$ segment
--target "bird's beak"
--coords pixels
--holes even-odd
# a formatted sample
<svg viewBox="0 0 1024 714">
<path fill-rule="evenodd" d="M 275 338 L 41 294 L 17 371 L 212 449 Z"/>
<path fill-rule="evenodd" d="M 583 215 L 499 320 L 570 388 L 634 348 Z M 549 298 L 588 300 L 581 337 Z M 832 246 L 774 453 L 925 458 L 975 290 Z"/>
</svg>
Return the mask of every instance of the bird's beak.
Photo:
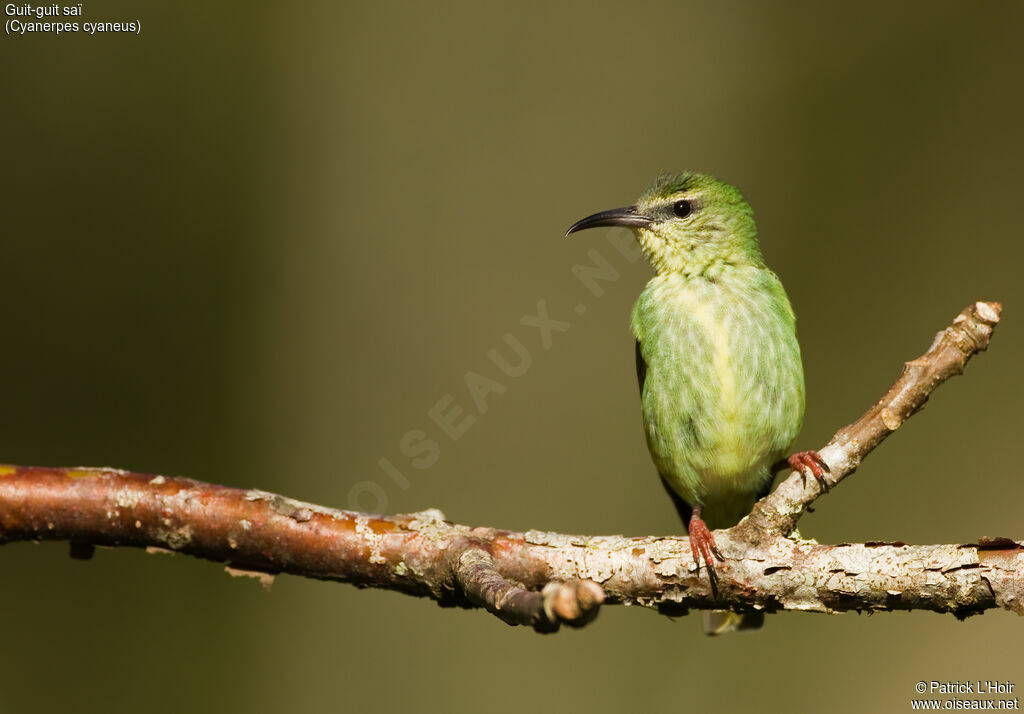
<svg viewBox="0 0 1024 714">
<path fill-rule="evenodd" d="M 653 223 L 651 219 L 638 213 L 636 205 L 609 210 L 594 214 L 578 221 L 571 226 L 566 233 L 566 236 L 576 232 L 590 228 L 610 226 L 643 227 Z"/>
</svg>

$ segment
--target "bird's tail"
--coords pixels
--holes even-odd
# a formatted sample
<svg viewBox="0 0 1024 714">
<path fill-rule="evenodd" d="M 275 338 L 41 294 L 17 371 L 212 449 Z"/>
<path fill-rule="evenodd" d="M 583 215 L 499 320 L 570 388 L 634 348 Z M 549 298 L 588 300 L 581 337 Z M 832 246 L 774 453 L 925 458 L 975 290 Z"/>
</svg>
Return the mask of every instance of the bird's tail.
<svg viewBox="0 0 1024 714">
<path fill-rule="evenodd" d="M 742 630 L 753 630 L 760 629 L 764 622 L 764 612 L 753 612 L 740 614 L 729 611 L 716 610 L 714 611 L 702 611 L 702 621 L 704 633 L 710 636 L 715 636 L 730 632 Z"/>
</svg>

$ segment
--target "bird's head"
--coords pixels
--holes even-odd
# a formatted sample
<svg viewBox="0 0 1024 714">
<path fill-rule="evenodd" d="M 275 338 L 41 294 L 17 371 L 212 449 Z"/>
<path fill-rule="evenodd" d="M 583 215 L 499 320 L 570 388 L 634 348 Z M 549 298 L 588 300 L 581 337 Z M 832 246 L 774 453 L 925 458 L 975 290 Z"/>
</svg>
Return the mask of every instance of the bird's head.
<svg viewBox="0 0 1024 714">
<path fill-rule="evenodd" d="M 718 264 L 760 265 L 762 260 L 756 237 L 756 230 L 751 209 L 736 189 L 707 175 L 692 173 L 661 176 L 642 195 L 635 205 L 601 212 L 584 218 L 571 226 L 565 235 L 589 228 L 604 226 L 624 226 L 633 229 L 641 246 L 657 273 L 702 273 Z"/>
</svg>

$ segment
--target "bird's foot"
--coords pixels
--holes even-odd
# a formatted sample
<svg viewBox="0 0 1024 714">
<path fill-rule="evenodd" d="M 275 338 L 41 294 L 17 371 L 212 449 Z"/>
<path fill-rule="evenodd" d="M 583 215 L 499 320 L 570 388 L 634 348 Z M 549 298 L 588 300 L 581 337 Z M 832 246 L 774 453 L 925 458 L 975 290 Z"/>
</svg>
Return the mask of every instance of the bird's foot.
<svg viewBox="0 0 1024 714">
<path fill-rule="evenodd" d="M 713 593 L 717 594 L 718 579 L 714 564 L 713 557 L 720 561 L 724 560 L 717 548 L 711 531 L 700 516 L 700 509 L 696 506 L 689 521 L 688 530 L 693 557 L 699 574 L 702 557 L 707 569 L 709 578 Z"/>
<path fill-rule="evenodd" d="M 825 473 L 831 473 L 831 469 L 818 452 L 812 450 L 808 451 L 799 452 L 788 457 L 787 462 L 792 469 L 801 473 L 806 477 L 810 473 L 818 483 L 823 492 L 828 492 L 830 487 L 825 478 Z"/>
</svg>

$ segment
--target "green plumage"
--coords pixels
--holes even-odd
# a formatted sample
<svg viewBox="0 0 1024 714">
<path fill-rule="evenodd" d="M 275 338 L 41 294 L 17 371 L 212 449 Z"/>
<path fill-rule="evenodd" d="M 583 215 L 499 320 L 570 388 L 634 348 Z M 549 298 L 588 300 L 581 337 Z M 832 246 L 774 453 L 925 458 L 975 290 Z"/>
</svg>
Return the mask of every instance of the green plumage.
<svg viewBox="0 0 1024 714">
<path fill-rule="evenodd" d="M 634 308 L 632 324 L 646 368 L 642 397 L 642 411 L 648 446 L 661 476 L 689 505 L 703 504 L 704 519 L 712 529 L 735 525 L 748 511 L 771 479 L 770 467 L 784 457 L 801 425 L 804 400 L 803 376 L 792 314 L 780 283 L 768 269 L 749 266 L 728 268 L 713 281 L 699 275 L 665 274 L 651 279 Z"/>
<path fill-rule="evenodd" d="M 688 505 L 701 505 L 704 519 L 712 529 L 731 526 L 744 517 L 771 481 L 771 466 L 784 457 L 801 427 L 804 408 L 804 381 L 794 315 L 779 279 L 763 264 L 751 211 L 736 189 L 707 176 L 688 174 L 660 179 L 642 196 L 635 209 L 638 214 L 656 219 L 637 229 L 637 238 L 658 274 L 645 287 L 633 310 L 632 327 L 645 368 L 642 390 L 642 413 L 649 449 L 662 478 Z M 671 210 L 680 200 L 690 205 L 689 215 L 678 217 Z"/>
<path fill-rule="evenodd" d="M 713 559 L 719 557 L 710 528 L 730 527 L 742 519 L 771 484 L 773 466 L 784 458 L 801 426 L 804 408 L 804 379 L 793 311 L 778 277 L 763 264 L 751 209 L 736 189 L 705 175 L 685 173 L 656 180 L 635 205 L 594 214 L 575 223 L 566 234 L 598 226 L 629 226 L 657 273 L 643 291 L 632 312 L 644 424 L 650 453 L 687 527 L 695 563 L 705 562 L 713 591 L 717 580 Z M 760 627 L 763 614 L 704 613 L 704 630 L 710 634 Z M 788 456 L 788 464 L 821 479 L 828 467 L 814 451 Z"/>
</svg>

